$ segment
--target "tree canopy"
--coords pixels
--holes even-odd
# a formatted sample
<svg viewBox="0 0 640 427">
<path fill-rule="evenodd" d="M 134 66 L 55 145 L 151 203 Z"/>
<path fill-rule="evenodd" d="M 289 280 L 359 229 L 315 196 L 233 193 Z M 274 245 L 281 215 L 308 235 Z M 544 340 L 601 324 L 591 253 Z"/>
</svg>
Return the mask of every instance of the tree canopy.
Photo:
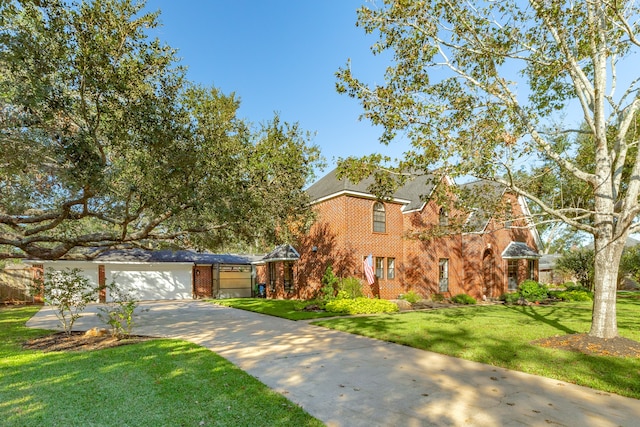
<svg viewBox="0 0 640 427">
<path fill-rule="evenodd" d="M 0 259 L 27 257 L 55 260 L 77 247 L 151 247 L 161 244 L 214 249 L 224 243 L 242 241 L 270 244 L 286 237 L 287 223 L 305 221 L 309 214 L 304 187 L 321 159 L 318 148 L 310 144 L 311 135 L 294 124 L 282 123 L 278 116 L 256 128 L 237 116 L 240 101 L 235 94 L 223 94 L 217 89 L 197 86 L 186 80 L 184 68 L 176 61 L 176 51 L 148 35 L 149 30 L 157 26 L 158 13 L 145 13 L 144 3 L 128 0 L 82 1 L 76 2 L 15 0 L 0 3 Z"/>
<path fill-rule="evenodd" d="M 458 176 L 470 176 L 500 183 L 537 205 L 538 222 L 558 221 L 595 237 L 595 300 L 591 335 L 602 337 L 616 337 L 615 293 L 619 260 L 628 234 L 639 230 L 640 159 L 635 148 L 638 142 L 635 118 L 640 107 L 637 69 L 639 17 L 638 5 L 633 1 L 588 0 L 580 2 L 552 0 L 477 2 L 383 0 L 378 7 L 364 7 L 359 10 L 358 25 L 380 37 L 372 48 L 374 55 L 389 51 L 393 56 L 383 84 L 367 84 L 352 74 L 349 65 L 338 71 L 338 90 L 362 101 L 364 117 L 383 127 L 382 142 L 390 144 L 399 133 L 410 139 L 412 147 L 398 163 L 385 169 L 396 176 L 426 171 Z M 542 197 L 529 180 L 517 179 L 541 164 L 541 175 L 556 174 L 572 186 L 565 198 Z M 374 155 L 345 163 L 356 180 L 390 159 Z M 577 111 L 584 126 L 562 125 L 562 116 Z M 546 184 L 537 182 L 558 190 L 555 177 Z M 627 78 L 619 79 L 622 70 Z M 571 198 L 577 203 L 564 203 Z"/>
</svg>

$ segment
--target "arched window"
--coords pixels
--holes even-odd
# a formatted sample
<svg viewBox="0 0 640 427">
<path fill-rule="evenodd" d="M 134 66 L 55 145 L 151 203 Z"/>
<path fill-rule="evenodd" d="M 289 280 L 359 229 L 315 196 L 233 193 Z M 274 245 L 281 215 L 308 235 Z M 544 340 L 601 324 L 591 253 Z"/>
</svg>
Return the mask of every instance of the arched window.
<svg viewBox="0 0 640 427">
<path fill-rule="evenodd" d="M 386 214 L 384 205 L 380 202 L 376 202 L 373 206 L 373 232 L 384 233 L 386 232 Z"/>
</svg>

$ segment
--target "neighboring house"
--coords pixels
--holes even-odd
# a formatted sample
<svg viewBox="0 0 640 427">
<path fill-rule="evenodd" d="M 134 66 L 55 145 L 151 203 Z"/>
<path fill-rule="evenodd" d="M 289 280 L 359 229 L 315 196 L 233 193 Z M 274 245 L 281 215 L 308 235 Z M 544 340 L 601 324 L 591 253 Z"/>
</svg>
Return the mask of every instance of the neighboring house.
<svg viewBox="0 0 640 427">
<path fill-rule="evenodd" d="M 447 231 L 448 221 L 462 212 L 455 212 L 452 206 L 439 206 L 434 195 L 437 186 L 432 182 L 432 177 L 417 177 L 398 189 L 390 200 L 378 200 L 368 189 L 372 180 L 365 180 L 358 184 L 338 179 L 334 170 L 313 184 L 308 190 L 317 218 L 309 233 L 301 237 L 297 246 L 299 261 L 292 267 L 295 285 L 287 290 L 280 286 L 268 293 L 269 297 L 306 299 L 315 296 L 321 286 L 320 281 L 327 266 L 331 265 L 335 274 L 341 277 L 354 276 L 363 279 L 365 294 L 391 300 L 409 291 L 414 291 L 426 297 L 436 294 L 448 296 L 464 293 L 480 298 L 496 298 L 508 291 L 516 289 L 518 284 L 528 278 L 537 279 L 540 241 L 535 228 L 527 220 L 530 216 L 525 200 L 502 190 L 494 192 L 512 209 L 510 221 L 498 221 L 482 210 L 477 210 L 465 215 L 466 221 L 464 232 L 430 233 L 434 230 Z M 371 285 L 365 280 L 363 262 L 371 254 L 375 279 Z M 455 184 L 446 178 L 439 183 L 445 192 Z M 476 183 L 466 184 L 472 191 Z"/>
<path fill-rule="evenodd" d="M 31 260 L 27 262 L 35 266 L 60 270 L 67 268 L 78 268 L 84 276 L 88 278 L 93 285 L 104 285 L 115 282 L 118 288 L 129 292 L 138 300 L 173 300 L 199 298 L 215 298 L 248 297 L 253 295 L 256 278 L 255 264 L 261 257 L 222 254 L 200 253 L 192 251 L 173 251 L 169 250 L 151 251 L 134 249 L 130 250 L 115 250 L 103 252 L 91 260 L 73 259 L 64 259 L 53 261 L 45 261 Z M 106 290 L 99 295 L 99 301 L 110 301 L 111 297 Z"/>
<path fill-rule="evenodd" d="M 570 274 L 565 273 L 555 270 L 556 261 L 563 255 L 557 254 L 546 254 L 541 257 L 539 261 L 539 279 L 541 283 L 557 285 L 558 284 L 562 284 L 570 280 L 574 280 Z"/>
</svg>

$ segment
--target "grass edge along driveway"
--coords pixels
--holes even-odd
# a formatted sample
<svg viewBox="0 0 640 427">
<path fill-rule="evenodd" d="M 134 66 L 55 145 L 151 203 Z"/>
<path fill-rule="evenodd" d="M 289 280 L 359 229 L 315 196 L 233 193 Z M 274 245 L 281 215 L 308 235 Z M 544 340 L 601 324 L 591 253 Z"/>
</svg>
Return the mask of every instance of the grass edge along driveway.
<svg viewBox="0 0 640 427">
<path fill-rule="evenodd" d="M 626 358 L 588 355 L 576 352 L 543 347 L 533 344 L 534 340 L 552 336 L 588 332 L 591 319 L 591 302 L 561 303 L 548 306 L 475 306 L 427 311 L 406 312 L 398 314 L 318 320 L 312 324 L 361 335 L 500 367 L 560 380 L 640 400 L 640 358 Z M 618 325 L 620 335 L 640 342 L 640 293 L 618 298 Z"/>
<path fill-rule="evenodd" d="M 584 355 L 580 353 L 543 347 L 533 344 L 534 340 L 553 336 L 588 332 L 591 319 L 591 302 L 577 302 L 524 307 L 520 306 L 488 305 L 469 306 L 426 311 L 404 312 L 395 314 L 367 315 L 314 320 L 312 324 L 321 326 L 491 365 L 556 379 L 589 387 L 594 389 L 640 399 L 640 359 Z M 311 319 L 337 315 L 337 313 L 318 313 L 299 311 L 306 303 L 302 301 L 262 299 L 236 299 L 212 300 L 208 302 L 295 320 Z M 620 293 L 617 306 L 619 334 L 640 342 L 640 293 Z"/>
<path fill-rule="evenodd" d="M 96 351 L 82 352 L 44 352 L 24 350 L 21 344 L 30 338 L 45 335 L 52 331 L 25 328 L 25 323 L 40 307 L 0 308 L 0 415 L 3 426 L 81 425 L 118 426 L 178 425 L 193 426 L 249 425 L 254 426 L 323 426 L 322 422 L 312 417 L 296 405 L 218 355 L 198 345 L 181 340 L 161 339 Z"/>
</svg>

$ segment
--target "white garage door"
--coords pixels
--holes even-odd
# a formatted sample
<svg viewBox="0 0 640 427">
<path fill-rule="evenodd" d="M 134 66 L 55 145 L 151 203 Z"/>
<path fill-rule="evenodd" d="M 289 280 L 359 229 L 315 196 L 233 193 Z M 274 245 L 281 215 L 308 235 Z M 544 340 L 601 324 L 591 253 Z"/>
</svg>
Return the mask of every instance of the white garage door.
<svg viewBox="0 0 640 427">
<path fill-rule="evenodd" d="M 120 289 L 129 292 L 136 300 L 159 300 L 192 299 L 192 264 L 183 264 L 173 263 L 171 264 L 142 264 L 138 265 L 126 264 L 106 264 L 105 269 L 107 285 L 114 281 Z M 107 302 L 112 299 L 107 291 Z"/>
</svg>

